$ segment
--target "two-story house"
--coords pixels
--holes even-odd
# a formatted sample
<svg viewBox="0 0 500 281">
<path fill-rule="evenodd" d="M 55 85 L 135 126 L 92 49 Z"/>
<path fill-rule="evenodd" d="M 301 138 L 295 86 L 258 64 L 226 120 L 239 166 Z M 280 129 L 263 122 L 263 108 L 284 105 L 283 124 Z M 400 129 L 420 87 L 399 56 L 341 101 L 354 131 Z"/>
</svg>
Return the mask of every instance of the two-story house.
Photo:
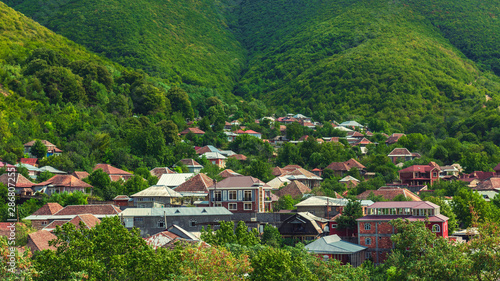
<svg viewBox="0 0 500 281">
<path fill-rule="evenodd" d="M 388 154 L 388 156 L 394 164 L 403 163 L 407 161 L 410 161 L 421 157 L 421 155 L 417 153 L 411 153 L 408 149 L 404 148 L 396 148 Z"/>
<path fill-rule="evenodd" d="M 167 207 L 180 205 L 180 200 L 179 200 L 182 196 L 180 193 L 173 190 L 167 186 L 163 185 L 153 185 L 148 188 L 141 191 L 130 196 L 133 200 L 136 207 L 141 208 L 148 208 Z"/>
<path fill-rule="evenodd" d="M 402 184 L 406 184 L 410 186 L 415 186 L 432 185 L 434 182 L 439 181 L 440 167 L 435 162 L 431 162 L 427 165 L 414 165 L 401 170 L 399 172 L 400 179 Z"/>
<path fill-rule="evenodd" d="M 210 206 L 218 207 L 221 206 L 226 208 L 233 213 L 260 213 L 272 210 L 272 204 L 271 187 L 265 183 L 258 179 L 250 176 L 238 176 L 236 177 L 229 177 L 219 182 L 214 183 L 208 188 L 210 192 L 209 200 Z"/>
<path fill-rule="evenodd" d="M 366 215 L 358 219 L 358 243 L 359 245 L 368 247 L 367 254 L 367 258 L 371 258 L 376 264 L 381 263 L 385 260 L 393 248 L 391 237 L 395 232 L 395 228 L 390 223 L 390 221 L 399 218 L 406 219 L 410 221 L 425 221 L 427 227 L 438 236 L 448 237 L 448 217 L 440 214 L 440 206 L 427 201 L 394 201 L 392 202 L 377 202 L 366 208 Z"/>
<path fill-rule="evenodd" d="M 61 155 L 62 153 L 62 151 L 53 144 L 46 140 L 41 140 L 42 144 L 43 144 L 46 146 L 47 150 L 47 157 L 54 155 Z M 24 153 L 30 155 L 30 157 L 32 156 L 30 152 L 31 151 L 31 147 L 35 144 L 36 140 L 34 140 L 24 144 Z"/>
</svg>

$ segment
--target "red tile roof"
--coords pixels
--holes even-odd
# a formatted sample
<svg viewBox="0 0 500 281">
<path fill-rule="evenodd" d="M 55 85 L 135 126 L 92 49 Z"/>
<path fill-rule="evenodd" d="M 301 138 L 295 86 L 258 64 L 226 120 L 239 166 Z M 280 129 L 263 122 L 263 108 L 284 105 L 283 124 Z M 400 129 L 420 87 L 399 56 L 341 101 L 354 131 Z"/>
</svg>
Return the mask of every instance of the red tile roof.
<svg viewBox="0 0 500 281">
<path fill-rule="evenodd" d="M 275 192 L 275 195 L 279 197 L 286 196 L 284 195 L 289 195 L 293 198 L 298 198 L 298 197 L 302 198 L 304 194 L 312 192 L 310 191 L 312 190 L 302 183 L 296 180 L 291 183 L 285 186 L 279 190 Z"/>
<path fill-rule="evenodd" d="M 403 136 L 405 136 L 405 134 L 399 133 L 393 133 L 386 141 L 387 144 L 391 144 L 395 143 Z"/>
<path fill-rule="evenodd" d="M 39 140 L 46 146 L 54 146 L 55 148 L 55 145 L 46 140 Z M 24 144 L 24 146 L 28 146 L 30 147 L 34 145 L 36 141 L 37 140 L 33 140 L 29 142 Z"/>
<path fill-rule="evenodd" d="M 36 251 L 40 251 L 48 249 L 52 250 L 56 250 L 57 248 L 53 246 L 49 246 L 49 241 L 53 240 L 57 238 L 55 235 L 48 231 L 44 230 L 41 230 L 34 233 L 29 234 L 28 236 L 28 240 L 27 247 L 31 248 L 32 252 Z"/>
<path fill-rule="evenodd" d="M 93 171 L 94 171 L 98 169 L 102 169 L 106 174 L 111 175 L 127 175 L 131 176 L 132 174 L 123 170 L 119 169 L 108 164 L 98 164 L 94 167 Z"/>
<path fill-rule="evenodd" d="M 221 173 L 217 174 L 223 178 L 226 178 L 234 176 L 241 176 L 241 174 L 237 173 L 230 169 L 227 169 L 223 170 Z"/>
<path fill-rule="evenodd" d="M 364 135 L 359 132 L 355 131 L 353 132 L 348 132 L 347 135 L 348 136 L 356 138 L 364 138 Z"/>
<path fill-rule="evenodd" d="M 352 158 L 347 161 L 343 162 L 333 162 L 324 169 L 330 169 L 334 171 L 348 171 L 353 167 L 361 170 L 366 168 L 365 166 L 360 163 L 356 160 Z"/>
<path fill-rule="evenodd" d="M 113 215 L 121 213 L 121 210 L 117 207 L 113 205 L 109 204 L 102 204 L 98 205 L 69 205 L 65 207 L 54 215 L 78 215 L 83 214 L 104 215 Z"/>
<path fill-rule="evenodd" d="M 272 170 L 272 175 L 276 176 L 276 177 L 280 176 L 288 171 L 281 169 L 283 168 L 278 167 L 274 167 Z"/>
<path fill-rule="evenodd" d="M 300 165 L 288 165 L 282 168 L 284 170 L 290 171 L 294 171 L 294 170 L 302 168 Z"/>
<path fill-rule="evenodd" d="M 177 192 L 183 192 L 204 193 L 208 193 L 208 187 L 212 185 L 213 185 L 213 179 L 209 177 L 205 174 L 204 173 L 200 173 L 189 179 L 180 185 L 175 188 L 176 193 Z"/>
<path fill-rule="evenodd" d="M 87 229 L 93 228 L 95 226 L 100 223 L 100 220 L 98 218 L 91 214 L 81 214 L 76 216 L 67 223 L 69 223 L 73 224 L 78 228 L 80 228 L 80 222 L 83 222 Z"/>
<path fill-rule="evenodd" d="M 404 148 L 396 148 L 391 151 L 388 156 L 390 157 L 393 156 L 411 156 L 413 155 L 408 149 Z"/>
<path fill-rule="evenodd" d="M 123 201 L 121 200 L 125 201 L 129 201 L 130 199 L 130 197 L 126 195 L 117 195 L 114 199 L 113 197 L 113 201 Z"/>
<path fill-rule="evenodd" d="M 167 167 L 159 167 L 152 169 L 150 172 L 151 175 L 156 177 L 159 178 L 164 174 L 173 174 L 177 173 L 171 170 Z"/>
<path fill-rule="evenodd" d="M 370 195 L 372 193 L 376 196 L 382 196 L 384 199 L 389 200 L 393 200 L 396 196 L 401 195 L 408 199 L 408 198 L 412 200 L 413 201 L 421 201 L 421 200 L 418 196 L 407 189 L 405 188 L 392 188 L 384 187 L 377 190 L 368 190 L 356 196 L 356 198 L 362 200 L 366 200 Z"/>
<path fill-rule="evenodd" d="M 228 157 L 233 158 L 234 158 L 241 161 L 246 161 L 248 159 L 245 155 L 241 154 L 234 154 Z"/>
<path fill-rule="evenodd" d="M 204 134 L 206 133 L 198 128 L 188 128 L 178 134 L 183 135 L 185 135 L 191 132 L 191 133 L 196 134 Z"/>
<path fill-rule="evenodd" d="M 56 203 L 46 203 L 46 204 L 32 214 L 33 215 L 53 215 L 63 209 L 63 208 L 60 204 Z"/>
<path fill-rule="evenodd" d="M 366 167 L 356 160 L 352 158 L 348 160 L 349 161 L 343 162 L 350 168 L 354 167 L 360 169 L 365 169 Z"/>
<path fill-rule="evenodd" d="M 185 165 L 188 166 L 198 166 L 202 167 L 202 165 L 198 163 L 198 162 L 193 159 L 182 159 L 178 162 L 180 162 Z M 201 150 L 205 147 L 203 147 L 198 150 Z M 206 152 L 202 152 L 201 154 L 205 153 Z M 198 151 L 197 152 L 198 154 Z"/>
<path fill-rule="evenodd" d="M 51 178 L 46 181 L 39 183 L 33 184 L 33 186 L 46 186 L 51 185 L 57 187 L 68 187 L 81 188 L 85 188 L 92 187 L 92 186 L 85 182 L 77 178 L 72 175 L 55 175 L 55 176 Z"/>
<path fill-rule="evenodd" d="M 208 146 L 205 146 L 201 147 L 197 149 L 196 148 L 196 153 L 199 155 L 203 154 L 207 152 L 216 152 L 218 151 L 214 151 Z M 191 159 L 183 159 L 180 161 L 185 160 L 193 160 Z"/>
<path fill-rule="evenodd" d="M 406 168 L 399 171 L 399 173 L 405 173 L 422 172 L 429 172 L 435 168 L 429 165 L 413 165 L 411 166 Z"/>
<path fill-rule="evenodd" d="M 81 180 L 89 176 L 89 173 L 85 171 L 74 171 L 72 174 L 72 175 Z"/>
<path fill-rule="evenodd" d="M 16 188 L 30 188 L 35 184 L 26 178 L 21 174 L 15 172 L 14 177 L 15 182 L 14 183 Z M 10 184 L 12 184 L 12 180 L 8 180 L 11 178 L 8 173 L 5 173 L 0 176 L 0 182 L 4 184 L 6 187 Z"/>
<path fill-rule="evenodd" d="M 390 201 L 388 202 L 376 202 L 368 207 L 369 208 L 403 208 L 422 209 L 434 209 L 439 208 L 439 206 L 435 204 L 428 201 Z"/>
<path fill-rule="evenodd" d="M 34 166 L 36 166 L 38 162 L 38 159 L 36 158 L 21 158 L 20 161 L 22 164 L 28 164 Z"/>
<path fill-rule="evenodd" d="M 219 188 L 242 188 L 253 187 L 262 186 L 268 188 L 270 188 L 270 186 L 258 179 L 250 176 L 240 176 L 236 177 L 230 177 L 223 180 L 217 183 L 216 187 Z M 208 188 L 211 189 L 215 188 L 214 184 Z"/>
<path fill-rule="evenodd" d="M 448 221 L 448 217 L 445 216 L 440 214 L 441 215 L 432 216 L 427 218 L 425 217 L 417 217 L 409 215 L 367 215 L 356 220 L 361 221 L 389 221 L 398 218 L 407 219 L 410 221 L 424 221 L 424 222 L 428 220 L 430 222 L 443 222 Z"/>
</svg>

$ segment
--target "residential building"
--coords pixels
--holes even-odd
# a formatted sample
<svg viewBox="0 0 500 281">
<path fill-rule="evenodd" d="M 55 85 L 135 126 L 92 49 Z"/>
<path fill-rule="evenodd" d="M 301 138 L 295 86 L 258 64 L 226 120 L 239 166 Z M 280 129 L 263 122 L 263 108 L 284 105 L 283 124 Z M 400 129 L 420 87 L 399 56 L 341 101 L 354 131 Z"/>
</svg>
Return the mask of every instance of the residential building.
<svg viewBox="0 0 500 281">
<path fill-rule="evenodd" d="M 393 248 L 393 243 L 390 238 L 395 233 L 395 229 L 390 223 L 391 220 L 399 218 L 406 219 L 410 221 L 424 221 L 429 229 L 438 236 L 448 238 L 448 218 L 440 213 L 440 206 L 427 201 L 402 201 L 400 202 L 377 202 L 370 206 L 366 210 L 366 215 L 358 219 L 358 243 L 359 245 L 368 247 L 367 254 L 376 264 L 383 263 Z"/>
<path fill-rule="evenodd" d="M 28 170 L 28 174 L 32 179 L 36 179 L 37 177 L 41 172 L 41 170 L 37 167 L 33 166 L 29 164 L 23 164 L 17 163 L 19 164 L 15 164 L 14 167 L 19 168 L 17 167 L 22 167 L 27 169 Z"/>
<path fill-rule="evenodd" d="M 57 250 L 56 246 L 51 246 L 50 247 L 49 242 L 58 238 L 51 232 L 45 230 L 41 230 L 36 232 L 28 234 L 26 247 L 31 249 L 32 254 L 34 252 L 46 250 Z"/>
<path fill-rule="evenodd" d="M 141 236 L 145 237 L 159 233 L 167 229 L 167 226 L 176 225 L 190 232 L 200 232 L 202 227 L 209 225 L 216 224 L 220 221 L 231 221 L 232 213 L 225 208 L 221 207 L 176 207 L 172 208 L 128 208 L 123 211 L 120 216 L 126 228 L 130 229 L 137 226 L 141 231 Z"/>
<path fill-rule="evenodd" d="M 219 152 L 220 154 L 220 150 L 215 147 L 211 145 L 205 145 L 207 146 L 200 147 L 196 149 L 195 150 L 198 155 L 201 155 L 207 152 Z"/>
<path fill-rule="evenodd" d="M 5 173 L 1 175 L 0 176 L 0 183 L 1 183 L 7 187 L 11 187 L 14 186 L 16 195 L 29 196 L 33 196 L 34 192 L 32 188 L 34 184 L 33 182 L 32 182 L 21 174 L 17 173 L 12 174 L 14 175 L 9 175 L 9 173 Z"/>
<path fill-rule="evenodd" d="M 416 186 L 431 185 L 435 182 L 439 180 L 440 167 L 435 162 L 431 162 L 427 165 L 414 165 L 406 168 L 399 171 L 400 180 L 402 184 L 407 184 L 410 186 Z"/>
<path fill-rule="evenodd" d="M 93 171 L 100 169 L 102 169 L 105 173 L 109 175 L 111 181 L 116 181 L 121 180 L 126 181 L 132 177 L 132 174 L 123 170 L 119 169 L 108 164 L 98 164 L 94 167 Z"/>
<path fill-rule="evenodd" d="M 53 144 L 46 140 L 41 140 L 42 144 L 43 144 L 46 146 L 47 150 L 47 157 L 54 155 L 61 155 L 63 151 L 59 149 Z M 29 142 L 24 144 L 24 153 L 27 154 L 31 157 L 33 157 L 31 153 L 30 154 L 31 147 L 35 144 L 36 140 L 33 140 Z"/>
<path fill-rule="evenodd" d="M 324 235 L 328 234 L 328 220 L 314 215 L 310 213 L 306 212 L 299 212 L 295 214 L 284 220 L 280 227 L 278 229 L 283 238 L 289 238 L 301 241 L 307 241 L 314 240 Z"/>
<path fill-rule="evenodd" d="M 398 142 L 398 141 L 401 137 L 406 136 L 405 134 L 401 133 L 393 133 L 386 141 L 386 145 L 391 145 Z"/>
<path fill-rule="evenodd" d="M 352 158 L 347 161 L 343 162 L 333 162 L 324 169 L 328 169 L 333 170 L 335 175 L 337 176 L 341 176 L 341 177 L 345 176 L 347 172 L 354 168 L 358 169 L 361 175 L 364 175 L 366 171 L 366 167 L 353 158 Z"/>
<path fill-rule="evenodd" d="M 337 214 L 342 213 L 343 209 L 349 201 L 348 199 L 340 198 L 334 198 L 323 196 L 311 196 L 306 199 L 302 201 L 295 205 L 297 212 L 308 212 L 320 217 L 327 218 L 327 219 L 335 217 Z M 360 200 L 360 202 L 364 211 L 368 206 L 374 203 L 370 200 Z"/>
<path fill-rule="evenodd" d="M 250 176 L 238 176 L 236 177 L 230 177 L 216 183 L 209 187 L 210 195 L 210 206 L 221 206 L 226 208 L 233 213 L 258 213 L 272 210 L 271 187 L 265 183 L 258 179 Z"/>
<path fill-rule="evenodd" d="M 232 154 L 234 155 L 230 155 L 229 158 L 234 158 L 240 161 L 246 161 L 247 159 L 247 157 L 245 155 L 241 154 Z"/>
<path fill-rule="evenodd" d="M 167 167 L 156 167 L 150 171 L 150 174 L 158 178 L 158 179 L 164 174 L 173 174 L 177 173 L 173 171 Z"/>
<path fill-rule="evenodd" d="M 74 172 L 70 174 L 77 178 L 81 180 L 85 179 L 86 178 L 90 175 L 88 172 L 84 171 L 74 171 Z"/>
<path fill-rule="evenodd" d="M 375 196 L 381 196 L 386 200 L 392 201 L 396 196 L 402 196 L 407 199 L 405 200 L 417 201 L 421 201 L 421 199 L 417 195 L 405 188 L 394 187 L 388 186 L 385 186 L 381 187 L 377 190 L 368 190 L 356 196 L 356 198 L 361 200 L 365 200 L 372 194 Z"/>
<path fill-rule="evenodd" d="M 26 164 L 31 165 L 35 167 L 38 167 L 38 159 L 36 158 L 21 158 L 20 160 L 20 164 Z"/>
<path fill-rule="evenodd" d="M 118 195 L 114 197 L 113 200 L 114 205 L 121 207 L 124 207 L 133 206 L 133 200 L 129 197 L 126 195 Z"/>
<path fill-rule="evenodd" d="M 178 163 L 178 164 L 182 163 L 183 165 L 187 167 L 189 173 L 198 174 L 203 168 L 203 166 L 193 159 L 181 159 Z M 176 165 L 173 166 L 176 167 Z"/>
<path fill-rule="evenodd" d="M 167 230 L 158 233 L 144 239 L 146 243 L 155 249 L 162 247 L 167 244 L 178 241 L 200 241 L 200 239 L 190 232 L 174 224 L 167 228 Z"/>
<path fill-rule="evenodd" d="M 311 189 L 299 181 L 295 180 L 293 180 L 293 181 L 275 192 L 274 194 L 279 197 L 282 197 L 286 195 L 290 195 L 292 198 L 296 199 L 300 199 L 306 194 L 310 193 Z"/>
<path fill-rule="evenodd" d="M 460 173 L 457 167 L 452 165 L 448 165 L 450 166 L 441 166 L 440 169 L 440 175 L 439 173 L 440 178 L 444 178 L 448 176 L 453 176 L 457 178 L 460 176 Z"/>
<path fill-rule="evenodd" d="M 206 133 L 198 128 L 188 128 L 179 133 L 179 135 L 183 136 L 188 134 L 191 133 L 197 135 L 203 135 Z"/>
<path fill-rule="evenodd" d="M 308 252 L 320 256 L 323 260 L 327 260 L 332 258 L 339 260 L 343 264 L 350 264 L 355 267 L 360 266 L 364 261 L 366 257 L 366 253 L 367 247 L 344 241 L 337 235 L 328 235 L 320 238 L 310 243 L 305 246 Z"/>
<path fill-rule="evenodd" d="M 256 137 L 260 139 L 262 138 L 262 134 L 258 132 L 252 130 L 248 130 L 244 131 L 240 129 L 240 130 L 235 131 L 234 133 L 238 135 L 243 135 L 245 134 L 250 135 Z"/>
<path fill-rule="evenodd" d="M 69 192 L 70 193 L 77 191 L 81 192 L 86 193 L 86 189 L 92 189 L 91 185 L 77 178 L 72 175 L 56 175 L 51 178 L 43 182 L 33 184 L 33 188 L 35 192 L 45 193 L 50 196 L 55 193 Z"/>
<path fill-rule="evenodd" d="M 194 176 L 194 173 L 177 173 L 175 174 L 164 174 L 162 175 L 157 183 L 157 185 L 163 185 L 168 187 L 174 189 L 178 186 Z"/>
<path fill-rule="evenodd" d="M 224 179 L 230 177 L 238 176 L 242 176 L 241 174 L 237 173 L 230 169 L 226 169 L 224 170 L 217 175 L 221 176 Z"/>
<path fill-rule="evenodd" d="M 183 197 L 185 203 L 189 202 L 190 204 L 194 204 L 195 199 L 199 199 L 203 201 L 206 206 L 208 206 L 209 187 L 214 184 L 214 180 L 203 173 L 200 173 L 195 176 L 189 179 L 175 188 L 175 191 L 179 192 Z"/>
<path fill-rule="evenodd" d="M 67 172 L 59 170 L 51 166 L 43 166 L 45 167 L 40 167 L 39 169 L 40 173 L 45 172 L 49 172 L 53 174 L 67 174 Z"/>
<path fill-rule="evenodd" d="M 351 129 L 363 129 L 364 127 L 364 126 L 355 121 L 346 121 L 340 124 L 339 125 L 339 126 Z"/>
<path fill-rule="evenodd" d="M 391 151 L 388 156 L 394 164 L 398 164 L 399 163 L 413 160 L 421 157 L 420 154 L 416 153 L 411 153 L 408 149 L 404 148 L 396 148 Z"/>
<path fill-rule="evenodd" d="M 177 206 L 181 204 L 179 199 L 183 196 L 180 193 L 164 185 L 153 185 L 144 190 L 141 191 L 130 196 L 133 200 L 135 207 L 142 208 L 160 208 L 173 206 Z"/>
<path fill-rule="evenodd" d="M 277 190 L 281 188 L 283 186 L 292 182 L 285 177 L 277 177 L 271 180 L 272 181 L 267 182 L 267 186 L 268 184 L 272 190 Z"/>
<path fill-rule="evenodd" d="M 291 181 L 299 181 L 310 189 L 320 186 L 320 185 L 322 181 L 324 179 L 302 168 L 298 168 L 282 175 L 281 176 L 286 178 Z M 286 167 L 282 169 L 286 170 Z"/>
<path fill-rule="evenodd" d="M 225 156 L 218 152 L 207 152 L 202 155 L 203 156 L 205 156 L 207 160 L 209 160 L 211 163 L 216 165 L 220 168 L 225 168 L 227 158 Z"/>
</svg>

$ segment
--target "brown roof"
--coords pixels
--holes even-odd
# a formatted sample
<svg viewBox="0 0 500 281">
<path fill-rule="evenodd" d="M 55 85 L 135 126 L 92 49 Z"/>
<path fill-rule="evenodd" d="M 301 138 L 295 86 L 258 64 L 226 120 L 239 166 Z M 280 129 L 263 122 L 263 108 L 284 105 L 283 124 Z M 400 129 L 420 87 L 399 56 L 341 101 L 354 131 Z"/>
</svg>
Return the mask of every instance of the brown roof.
<svg viewBox="0 0 500 281">
<path fill-rule="evenodd" d="M 387 144 L 391 144 L 395 143 L 403 136 L 405 136 L 405 134 L 401 133 L 393 133 L 386 141 Z"/>
<path fill-rule="evenodd" d="M 365 136 L 359 132 L 355 131 L 353 132 L 348 132 L 347 135 L 348 136 L 356 138 L 362 138 Z"/>
<path fill-rule="evenodd" d="M 333 162 L 324 169 L 330 169 L 336 171 L 348 171 L 352 168 L 354 167 L 359 169 L 363 169 L 367 168 L 356 160 L 352 158 L 347 161 L 343 162 Z"/>
<path fill-rule="evenodd" d="M 292 171 L 297 170 L 295 169 L 303 168 L 299 165 L 288 165 L 284 167 L 283 166 L 283 170 Z"/>
<path fill-rule="evenodd" d="M 232 158 L 236 158 L 238 160 L 242 161 L 246 161 L 247 159 L 247 157 L 245 155 L 241 154 L 234 154 L 228 157 Z"/>
<path fill-rule="evenodd" d="M 94 167 L 93 171 L 100 169 L 102 169 L 106 174 L 111 175 L 133 175 L 130 173 L 112 166 L 108 164 L 98 164 Z"/>
<path fill-rule="evenodd" d="M 198 166 L 202 167 L 202 165 L 198 163 L 198 162 L 193 159 L 182 159 L 178 162 L 180 162 L 185 165 L 188 166 Z M 196 151 L 198 152 L 198 151 L 203 149 L 205 147 L 203 147 Z"/>
<path fill-rule="evenodd" d="M 35 184 L 26 178 L 21 174 L 17 173 L 15 173 L 14 176 L 15 181 L 14 183 L 16 188 L 30 188 Z M 12 184 L 12 183 L 11 179 L 9 182 L 10 177 L 11 178 L 8 173 L 5 173 L 0 176 L 0 182 L 4 184 L 6 187 L 10 184 L 8 183 Z"/>
<path fill-rule="evenodd" d="M 367 139 L 363 137 L 362 139 L 353 144 L 354 145 L 358 145 L 362 144 L 363 145 L 372 144 L 372 142 Z"/>
<path fill-rule="evenodd" d="M 239 188 L 254 187 L 261 186 L 265 187 L 270 188 L 270 186 L 258 179 L 250 176 L 240 176 L 236 177 L 230 177 L 223 180 L 219 182 L 217 182 L 217 188 Z M 210 189 L 214 188 L 214 186 L 213 185 L 208 188 Z"/>
<path fill-rule="evenodd" d="M 372 192 L 376 196 L 382 196 L 384 199 L 389 200 L 393 200 L 396 196 L 401 195 L 408 199 L 408 198 L 412 200 L 413 201 L 422 201 L 418 196 L 407 189 L 405 188 L 404 188 L 403 188 L 381 187 L 380 189 L 376 190 L 368 190 L 358 195 L 357 198 L 361 200 L 366 200 L 368 197 Z"/>
<path fill-rule="evenodd" d="M 283 176 L 294 175 L 303 175 L 309 178 L 310 177 L 312 177 L 317 178 L 318 176 L 302 168 L 297 168 L 299 169 L 294 170 L 283 175 Z"/>
<path fill-rule="evenodd" d="M 39 140 L 46 146 L 54 146 L 55 148 L 55 145 L 46 140 Z M 23 145 L 25 146 L 33 146 L 35 144 L 36 140 L 33 140 L 29 142 L 25 144 Z"/>
<path fill-rule="evenodd" d="M 411 156 L 413 155 L 408 149 L 404 148 L 396 148 L 387 156 Z"/>
<path fill-rule="evenodd" d="M 302 183 L 296 180 L 291 183 L 285 186 L 276 192 L 274 193 L 279 197 L 281 197 L 285 195 L 289 195 L 293 198 L 297 198 L 298 197 L 302 198 L 303 195 L 312 192 L 310 191 L 312 190 Z"/>
<path fill-rule="evenodd" d="M 480 189 L 500 189 L 500 177 L 492 177 L 478 184 L 477 188 Z"/>
<path fill-rule="evenodd" d="M 92 228 L 101 222 L 100 221 L 98 218 L 91 214 L 81 214 L 76 216 L 68 222 L 74 224 L 78 229 L 80 226 L 80 221 L 81 223 L 82 221 L 87 228 L 88 229 Z"/>
<path fill-rule="evenodd" d="M 35 232 L 28 235 L 28 241 L 27 245 L 30 249 L 31 247 L 32 252 L 46 250 L 44 249 L 56 250 L 57 248 L 53 246 L 49 246 L 48 242 L 57 238 L 55 235 L 48 231 L 44 230 L 40 230 L 40 231 Z"/>
<path fill-rule="evenodd" d="M 22 164 L 28 164 L 34 166 L 36 166 L 38 162 L 38 159 L 36 158 L 21 158 L 20 161 Z"/>
<path fill-rule="evenodd" d="M 58 212 L 64 208 L 58 203 L 46 203 L 46 204 L 32 214 L 33 215 L 52 215 Z"/>
<path fill-rule="evenodd" d="M 175 188 L 176 193 L 177 192 L 183 192 L 204 193 L 208 193 L 208 188 L 209 186 L 213 185 L 213 179 L 209 177 L 205 174 L 203 173 L 199 173 Z"/>
<path fill-rule="evenodd" d="M 114 199 L 113 197 L 113 201 L 118 200 L 116 201 L 120 201 L 122 200 L 126 201 L 130 200 L 130 197 L 126 195 L 117 195 Z"/>
<path fill-rule="evenodd" d="M 89 173 L 85 171 L 75 171 L 70 175 L 72 175 L 81 180 L 89 176 Z"/>
<path fill-rule="evenodd" d="M 281 176 L 281 175 L 286 173 L 288 171 L 286 171 L 279 167 L 274 167 L 272 170 L 272 175 L 277 176 L 275 177 Z"/>
<path fill-rule="evenodd" d="M 241 176 L 241 174 L 237 173 L 230 169 L 227 169 L 223 170 L 221 173 L 217 174 L 223 178 L 226 178 L 236 176 Z"/>
<path fill-rule="evenodd" d="M 494 169 L 494 171 L 500 171 L 500 162 Z"/>
<path fill-rule="evenodd" d="M 92 186 L 85 182 L 79 179 L 72 175 L 56 175 L 46 181 L 39 183 L 33 184 L 33 186 L 46 186 L 50 185 L 58 187 L 60 186 L 65 187 L 73 187 L 77 188 L 84 187 L 82 188 L 92 187 Z"/>
<path fill-rule="evenodd" d="M 150 172 L 151 175 L 156 177 L 159 178 L 164 174 L 173 174 L 177 173 L 171 170 L 167 167 L 159 167 L 152 169 Z"/>
<path fill-rule="evenodd" d="M 349 168 L 349 169 L 353 167 L 360 169 L 365 169 L 366 167 L 356 160 L 352 158 L 348 160 L 349 161 L 344 162 Z"/>
<path fill-rule="evenodd" d="M 52 230 L 56 229 L 57 226 L 61 226 L 60 227 L 64 224 L 68 222 L 68 220 L 54 220 L 49 224 L 42 229 L 45 230 L 52 232 Z"/>
<path fill-rule="evenodd" d="M 192 132 L 194 134 L 204 134 L 206 133 L 198 128 L 188 128 L 178 134 L 183 135 L 185 135 L 189 133 L 190 132 Z"/>
<path fill-rule="evenodd" d="M 83 214 L 104 215 L 113 215 L 121 213 L 121 210 L 117 207 L 113 205 L 109 204 L 102 204 L 98 205 L 69 205 L 65 207 L 54 215 L 78 215 Z"/>
</svg>

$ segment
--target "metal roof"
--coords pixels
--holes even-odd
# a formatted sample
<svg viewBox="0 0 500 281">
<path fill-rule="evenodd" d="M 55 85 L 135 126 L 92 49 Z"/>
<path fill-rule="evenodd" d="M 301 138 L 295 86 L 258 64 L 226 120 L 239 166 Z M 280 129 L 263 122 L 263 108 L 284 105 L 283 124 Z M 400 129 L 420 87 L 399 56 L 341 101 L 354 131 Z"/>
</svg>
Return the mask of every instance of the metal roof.
<svg viewBox="0 0 500 281">
<path fill-rule="evenodd" d="M 326 236 L 316 240 L 313 242 L 305 246 L 308 251 L 317 254 L 353 254 L 367 249 L 367 247 L 362 246 L 348 242 L 342 241 L 338 235 L 329 235 L 331 236 Z"/>
<path fill-rule="evenodd" d="M 165 185 L 153 185 L 146 189 L 132 195 L 130 196 L 133 197 L 182 197 L 182 195 L 178 192 L 177 192 Z"/>
<path fill-rule="evenodd" d="M 163 174 L 157 183 L 157 185 L 164 185 L 170 187 L 176 187 L 183 183 L 188 179 L 194 176 L 194 173 L 179 173 L 177 174 Z"/>
<path fill-rule="evenodd" d="M 328 206 L 346 206 L 349 201 L 350 200 L 346 199 L 342 198 L 343 199 L 334 198 L 323 196 L 312 196 L 307 199 L 295 205 L 295 207 L 314 206 L 326 206 L 328 203 Z M 356 201 L 360 201 L 361 205 L 364 206 L 369 206 L 373 204 L 374 204 L 374 202 L 370 200 L 358 200 Z"/>
<path fill-rule="evenodd" d="M 193 216 L 216 215 L 232 215 L 232 213 L 223 207 L 180 207 L 176 208 L 128 208 L 124 210 L 120 215 L 124 217 L 149 216 L 157 217 L 159 216 L 163 217 L 164 216 Z"/>
<path fill-rule="evenodd" d="M 45 166 L 38 169 L 42 172 L 43 172 L 47 171 L 54 174 L 67 174 L 66 172 L 59 170 L 51 166 Z"/>
</svg>

